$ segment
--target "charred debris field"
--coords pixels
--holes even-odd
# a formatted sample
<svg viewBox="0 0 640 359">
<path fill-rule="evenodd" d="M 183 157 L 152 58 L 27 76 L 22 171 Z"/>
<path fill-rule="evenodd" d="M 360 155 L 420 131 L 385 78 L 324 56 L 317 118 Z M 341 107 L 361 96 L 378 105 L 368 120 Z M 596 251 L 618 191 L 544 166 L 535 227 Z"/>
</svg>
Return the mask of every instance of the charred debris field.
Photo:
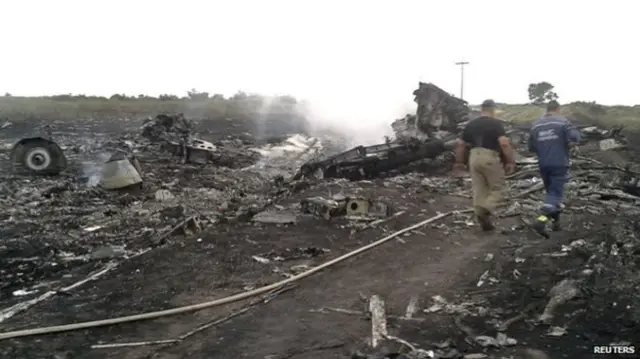
<svg viewBox="0 0 640 359">
<path fill-rule="evenodd" d="M 343 139 L 331 134 L 309 136 L 299 119 L 271 119 L 269 123 L 227 120 L 211 122 L 168 113 L 145 120 L 65 121 L 2 124 L 2 166 L 0 192 L 0 357 L 5 358 L 483 358 L 581 358 L 636 357 L 628 351 L 640 345 L 640 286 L 639 193 L 634 151 L 623 130 L 581 124 L 585 140 L 573 162 L 572 180 L 568 183 L 564 227 L 549 238 L 538 237 L 526 224 L 536 216 L 543 192 L 534 161 L 526 152 L 526 127 L 508 125 L 518 153 L 518 171 L 509 178 L 509 202 L 499 210 L 496 233 L 481 234 L 468 209 L 471 203 L 470 178 L 450 178 L 450 142 L 474 113 L 462 102 L 431 84 L 421 84 L 415 94 L 418 111 L 392 123 L 395 138 L 374 146 L 345 147 Z M 594 345 L 626 349 L 627 353 L 594 354 Z"/>
</svg>

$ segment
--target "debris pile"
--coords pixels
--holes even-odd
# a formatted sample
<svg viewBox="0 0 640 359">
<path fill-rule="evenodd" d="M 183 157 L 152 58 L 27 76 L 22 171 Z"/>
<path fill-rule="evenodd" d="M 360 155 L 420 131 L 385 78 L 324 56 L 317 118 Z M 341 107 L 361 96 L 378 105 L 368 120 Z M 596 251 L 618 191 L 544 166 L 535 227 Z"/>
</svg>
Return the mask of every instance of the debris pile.
<svg viewBox="0 0 640 359">
<path fill-rule="evenodd" d="M 5 209 L 0 217 L 0 278 L 0 298 L 5 299 L 33 292 L 38 282 L 73 276 L 76 269 L 84 273 L 100 267 L 102 261 L 134 255 L 150 247 L 158 246 L 179 236 L 195 234 L 208 226 L 222 222 L 249 220 L 292 189 L 284 179 L 291 177 L 293 170 L 323 149 L 321 140 L 300 136 L 286 137 L 282 143 L 259 146 L 230 138 L 220 140 L 210 148 L 204 149 L 211 164 L 192 163 L 196 156 L 187 156 L 188 161 L 183 163 L 170 151 L 161 151 L 156 141 L 178 147 L 180 138 L 167 133 L 173 131 L 184 135 L 190 127 L 183 117 L 160 115 L 153 124 L 143 128 L 144 139 L 128 134 L 120 138 L 88 141 L 61 135 L 56 136 L 72 165 L 59 176 L 51 177 L 32 176 L 3 172 L 0 187 L 0 205 Z"/>
<path fill-rule="evenodd" d="M 479 275 L 474 285 L 480 294 L 472 292 L 465 297 L 456 296 L 455 301 L 436 295 L 423 308 L 413 309 L 412 313 L 421 311 L 426 315 L 445 314 L 454 318 L 455 327 L 463 336 L 447 330 L 424 337 L 407 339 L 395 337 L 406 322 L 426 320 L 399 313 L 386 313 L 386 317 L 394 319 L 395 329 L 374 330 L 386 339 L 380 349 L 371 348 L 354 354 L 351 358 L 474 358 L 509 357 L 516 354 L 528 359 L 527 353 L 540 351 L 521 346 L 523 325 L 541 332 L 549 339 L 570 335 L 584 338 L 576 349 L 591 350 L 590 343 L 608 340 L 610 345 L 633 345 L 634 339 L 640 337 L 640 303 L 633 288 L 640 287 L 640 229 L 636 219 L 640 212 L 640 197 L 624 192 L 615 178 L 623 177 L 626 169 L 613 166 L 601 168 L 589 158 L 574 160 L 573 177 L 568 186 L 566 217 L 583 219 L 571 229 L 582 235 L 568 238 L 561 233 L 552 235 L 553 241 L 543 240 L 545 244 L 532 245 L 536 240 L 534 232 L 529 230 L 526 220 L 535 218 L 544 197 L 541 180 L 535 177 L 535 166 L 525 164 L 509 181 L 509 203 L 496 213 L 501 219 L 520 217 L 525 224 L 502 228 L 502 233 L 509 242 L 513 257 L 505 268 L 500 264 L 493 265 L 494 255 L 488 252 L 483 260 L 489 268 Z M 470 184 L 468 179 L 461 184 L 446 178 L 430 178 L 425 184 L 433 191 L 464 196 L 470 196 Z M 450 224 L 441 226 L 447 233 L 458 233 L 475 224 L 471 215 L 458 214 Z M 402 177 L 414 187 L 420 178 Z M 540 246 L 548 248 L 549 252 L 540 253 Z M 442 335 L 449 336 L 435 343 Z"/>
<path fill-rule="evenodd" d="M 475 114 L 462 102 L 434 85 L 421 83 L 415 93 L 418 113 L 392 123 L 397 137 L 380 145 L 358 147 L 339 154 L 329 140 L 295 134 L 263 144 L 234 135 L 211 142 L 194 137 L 194 124 L 180 115 L 159 115 L 143 124 L 141 136 L 129 133 L 120 137 L 84 140 L 52 134 L 72 164 L 57 177 L 21 176 L 3 171 L 0 186 L 0 204 L 5 209 L 0 216 L 0 299 L 10 304 L 50 292 L 56 282 L 97 271 L 107 262 L 114 263 L 162 245 L 183 240 L 217 224 L 246 222 L 257 231 L 272 226 L 285 230 L 304 230 L 301 219 L 347 223 L 337 229 L 370 228 L 407 211 L 422 212 L 421 204 L 437 205 L 443 196 L 471 199 L 471 179 L 413 173 L 415 163 L 430 162 L 448 171 L 447 154 L 457 133 Z M 640 337 L 640 302 L 635 294 L 640 286 L 640 237 L 636 219 L 640 212 L 640 174 L 628 166 L 612 165 L 594 160 L 591 151 L 623 150 L 625 142 L 618 129 L 602 130 L 590 126 L 581 128 L 588 142 L 573 160 L 572 177 L 567 186 L 565 217 L 577 218 L 584 235 L 562 242 L 566 237 L 551 236 L 558 241 L 547 241 L 548 253 L 528 252 L 532 246 L 526 219 L 536 217 L 543 197 L 543 184 L 538 176 L 537 161 L 521 151 L 517 156 L 518 171 L 508 177 L 508 202 L 495 214 L 510 225 L 500 229 L 513 252 L 508 267 L 492 266 L 497 256 L 489 252 L 481 260 L 488 266 L 471 285 L 491 293 L 480 298 L 436 294 L 422 309 L 413 297 L 404 313 L 393 313 L 381 295 L 370 296 L 366 311 L 354 313 L 369 318 L 371 333 L 367 352 L 354 354 L 352 358 L 487 358 L 494 354 L 509 357 L 521 349 L 533 354 L 535 349 L 521 347 L 525 341 L 512 328 L 522 322 L 554 339 L 576 330 L 578 317 L 585 337 L 602 330 L 603 316 L 617 318 L 607 329 L 612 343 L 623 343 Z M 443 313 L 452 318 L 455 333 L 445 338 L 400 338 L 402 323 L 415 322 Z M 470 212 L 456 207 L 456 212 L 447 212 L 450 219 L 427 228 L 453 236 L 477 226 Z M 270 252 L 250 256 L 252 261 L 264 264 L 295 258 L 312 258 L 330 251 L 311 247 L 285 254 Z M 523 287 L 530 291 L 526 309 L 503 306 L 521 300 Z M 510 127 L 511 131 L 526 139 L 527 128 Z M 308 262 L 291 268 L 291 273 L 307 269 Z M 37 166 L 34 156 L 28 157 L 31 164 Z M 354 311 L 325 308 L 350 314 Z M 428 335 L 440 336 L 440 329 Z M 598 146 L 587 146 L 597 140 Z"/>
<path fill-rule="evenodd" d="M 154 118 L 146 120 L 142 128 L 142 136 L 156 144 L 163 150 L 180 157 L 183 163 L 212 164 L 237 168 L 246 166 L 257 161 L 259 155 L 253 151 L 242 148 L 246 145 L 241 139 L 232 139 L 222 140 L 217 144 L 201 139 L 193 137 L 193 129 L 195 125 L 182 114 L 174 115 L 160 114 Z"/>
<path fill-rule="evenodd" d="M 418 88 L 414 92 L 414 100 L 418 106 L 415 114 L 408 114 L 404 118 L 394 121 L 391 125 L 398 139 L 418 139 L 423 141 L 428 139 L 448 137 L 452 133 L 458 132 L 467 121 L 478 116 L 478 112 L 470 110 L 466 101 L 458 98 L 449 94 L 445 91 L 433 84 L 420 82 Z"/>
<path fill-rule="evenodd" d="M 567 335 L 571 331 L 578 332 L 590 342 L 603 340 L 602 323 L 607 320 L 609 327 L 605 329 L 612 345 L 627 345 L 640 335 L 640 305 L 632 289 L 640 286 L 640 239 L 635 219 L 640 213 L 640 173 L 633 170 L 631 164 L 619 165 L 596 161 L 592 155 L 607 151 L 625 149 L 626 141 L 618 128 L 605 130 L 590 126 L 579 126 L 584 138 L 580 152 L 572 159 L 572 178 L 567 185 L 565 217 L 594 218 L 601 220 L 581 222 L 585 235 L 566 244 L 549 245 L 556 251 L 549 253 L 526 253 L 528 233 L 535 237 L 535 232 L 529 230 L 528 220 L 536 217 L 544 197 L 544 186 L 539 176 L 536 159 L 525 152 L 528 128 L 510 127 L 509 132 L 522 135 L 523 141 L 514 141 L 520 151 L 517 155 L 518 171 L 508 177 L 508 203 L 496 214 L 502 218 L 520 217 L 523 224 L 504 228 L 503 234 L 513 239 L 514 253 L 513 268 L 483 271 L 475 286 L 496 288 L 491 305 L 473 300 L 453 303 L 439 296 L 434 297 L 431 305 L 424 309 L 425 313 L 445 312 L 456 317 L 456 326 L 464 335 L 464 340 L 449 339 L 435 344 L 427 337 L 410 342 L 394 336 L 391 330 L 387 331 L 384 318 L 400 318 L 377 308 L 369 313 L 373 322 L 372 349 L 354 354 L 354 358 L 489 358 L 492 354 L 517 355 L 524 357 L 549 357 L 539 350 L 520 346 L 517 334 L 508 332 L 511 325 L 520 321 L 525 321 L 544 331 L 549 338 Z M 323 169 L 324 177 L 343 177 L 357 181 L 351 186 L 341 184 L 353 191 L 364 178 L 383 177 L 384 172 L 364 171 L 369 163 L 378 164 L 389 159 L 394 143 L 433 143 L 436 131 L 409 138 L 406 128 L 400 134 L 405 137 L 383 145 L 370 146 L 381 151 L 373 153 L 362 147 L 305 165 Z M 433 194 L 445 194 L 471 198 L 470 178 L 454 180 L 446 177 L 433 176 L 426 178 L 409 174 L 400 176 L 395 170 L 407 163 L 395 162 L 395 168 L 390 167 L 385 183 L 403 186 L 408 189 L 421 188 Z M 343 208 L 338 200 L 314 197 L 308 199 L 302 208 L 325 218 L 335 217 Z M 502 308 L 505 302 L 518 302 L 518 298 L 512 298 L 513 288 L 522 288 L 524 281 L 531 281 L 531 290 L 542 295 L 533 297 L 524 312 L 518 313 Z M 456 233 L 476 224 L 471 214 L 456 214 L 452 225 L 438 227 L 448 233 Z M 556 273 L 539 273 L 540 269 L 549 267 L 549 260 L 571 257 L 570 263 L 558 263 Z M 465 321 L 476 322 L 480 319 L 485 324 L 483 329 L 473 330 Z M 613 217 L 619 218 L 608 225 L 602 222 Z M 494 259 L 490 252 L 484 260 L 489 263 Z M 478 334 L 492 330 L 495 335 Z M 591 350 L 587 344 L 582 344 L 584 350 Z M 338 183 L 328 178 L 325 183 Z M 327 167 L 334 171 L 327 176 Z M 447 137 L 440 132 L 438 139 Z M 361 177 L 351 174 L 360 171 Z M 572 228 L 580 233 L 580 228 Z"/>
<path fill-rule="evenodd" d="M 396 135 L 395 139 L 389 139 L 384 143 L 368 146 L 358 146 L 347 151 L 333 155 L 324 159 L 314 159 L 301 166 L 296 178 L 347 178 L 353 180 L 369 179 L 391 174 L 416 162 L 435 162 L 439 164 L 446 163 L 452 158 L 451 154 L 458 134 L 470 120 L 478 116 L 478 112 L 470 110 L 466 102 L 451 95 L 433 84 L 427 83 L 419 83 L 419 87 L 414 93 L 417 110 L 416 114 L 410 114 L 401 119 L 394 121 L 391 125 Z M 583 146 L 594 142 L 600 151 L 618 150 L 626 148 L 626 141 L 622 135 L 622 127 L 617 127 L 607 130 L 591 125 L 579 126 L 583 136 Z M 526 144 L 530 126 L 515 126 L 506 123 L 507 131 L 517 144 Z M 592 150 L 587 145 L 586 150 Z"/>
</svg>

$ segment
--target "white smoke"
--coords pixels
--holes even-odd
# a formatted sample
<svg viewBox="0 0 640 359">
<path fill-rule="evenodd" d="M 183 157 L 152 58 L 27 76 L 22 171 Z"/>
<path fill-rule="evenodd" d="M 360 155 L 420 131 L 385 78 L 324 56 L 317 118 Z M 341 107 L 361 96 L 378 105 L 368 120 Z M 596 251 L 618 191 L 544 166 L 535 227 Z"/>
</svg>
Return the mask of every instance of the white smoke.
<svg viewBox="0 0 640 359">
<path fill-rule="evenodd" d="M 106 153 L 101 153 L 96 156 L 96 158 L 90 161 L 85 161 L 81 163 L 83 177 L 87 178 L 87 186 L 91 187 L 95 187 L 100 183 L 104 164 L 108 161 L 112 154 Z"/>
<path fill-rule="evenodd" d="M 347 139 L 347 146 L 370 145 L 384 142 L 385 136 L 393 136 L 391 125 L 393 121 L 406 115 L 415 113 L 416 105 L 413 101 L 412 89 L 405 91 L 399 91 L 393 96 L 386 95 L 372 91 L 365 91 L 358 94 L 344 94 L 336 93 L 326 96 L 316 96 L 303 100 L 297 108 L 306 117 L 310 125 L 310 134 L 315 135 L 318 131 L 331 130 L 340 133 Z"/>
</svg>

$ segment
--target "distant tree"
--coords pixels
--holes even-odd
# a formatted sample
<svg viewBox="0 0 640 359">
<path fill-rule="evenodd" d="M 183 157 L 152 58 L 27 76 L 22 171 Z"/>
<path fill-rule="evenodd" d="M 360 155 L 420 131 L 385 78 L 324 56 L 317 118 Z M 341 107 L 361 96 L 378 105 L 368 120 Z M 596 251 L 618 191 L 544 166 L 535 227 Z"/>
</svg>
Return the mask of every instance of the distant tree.
<svg viewBox="0 0 640 359">
<path fill-rule="evenodd" d="M 606 111 L 605 107 L 601 105 L 594 101 L 590 101 L 592 102 L 587 102 L 581 103 L 583 102 L 578 103 L 581 105 L 584 105 L 589 113 L 590 114 L 597 117 L 600 116 L 605 115 L 607 111 Z"/>
<path fill-rule="evenodd" d="M 223 101 L 225 100 L 224 95 L 220 94 L 213 94 L 215 95 L 211 96 L 211 99 L 219 101 Z"/>
<path fill-rule="evenodd" d="M 151 100 L 156 99 L 155 97 L 144 94 L 140 94 L 136 97 L 139 99 L 147 100 Z"/>
<path fill-rule="evenodd" d="M 12 95 L 8 92 L 7 91 L 4 95 L 4 97 L 12 97 Z"/>
<path fill-rule="evenodd" d="M 558 100 L 558 95 L 553 91 L 554 87 L 553 85 L 547 82 L 541 82 L 529 84 L 528 91 L 529 100 L 534 104 L 538 105 L 548 101 L 554 100 Z"/>
<path fill-rule="evenodd" d="M 265 99 L 263 96 L 256 94 L 249 94 L 251 95 L 247 95 L 244 101 L 248 107 L 248 108 L 252 108 L 256 109 L 263 105 L 265 103 Z"/>
<path fill-rule="evenodd" d="M 191 89 L 193 90 L 187 92 L 188 98 L 192 100 L 204 100 L 209 98 L 209 93 L 207 92 L 201 92 L 194 90 L 196 89 Z"/>
<path fill-rule="evenodd" d="M 50 97 L 51 99 L 61 101 L 67 101 L 75 99 L 73 98 L 75 97 L 71 94 L 62 94 L 58 95 L 54 95 Z"/>
<path fill-rule="evenodd" d="M 179 98 L 178 96 L 169 94 L 161 94 L 159 97 L 160 100 L 163 101 L 167 101 L 178 100 Z"/>
<path fill-rule="evenodd" d="M 244 92 L 243 91 L 239 91 L 231 97 L 230 100 L 235 101 L 246 101 L 249 96 Z"/>
<path fill-rule="evenodd" d="M 278 102 L 284 105 L 296 105 L 297 103 L 297 99 L 293 97 L 288 95 L 283 95 L 285 96 L 279 96 L 278 98 Z"/>
<path fill-rule="evenodd" d="M 113 100 L 125 100 L 130 99 L 124 94 L 114 94 L 108 99 Z"/>
</svg>

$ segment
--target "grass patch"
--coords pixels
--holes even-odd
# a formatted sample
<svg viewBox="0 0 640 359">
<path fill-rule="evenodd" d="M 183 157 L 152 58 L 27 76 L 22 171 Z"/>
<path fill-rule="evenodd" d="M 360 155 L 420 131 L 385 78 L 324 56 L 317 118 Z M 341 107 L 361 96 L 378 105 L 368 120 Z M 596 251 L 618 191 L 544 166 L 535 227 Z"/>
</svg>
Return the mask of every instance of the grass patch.
<svg viewBox="0 0 640 359">
<path fill-rule="evenodd" d="M 187 117 L 213 120 L 229 118 L 246 120 L 254 118 L 261 113 L 263 102 L 255 97 L 240 99 L 209 98 L 205 99 L 174 99 L 164 100 L 153 98 L 138 98 L 112 99 L 88 97 L 63 99 L 19 97 L 0 97 L 0 118 L 5 118 L 13 122 L 28 120 L 50 120 L 54 121 L 74 119 L 91 119 L 104 121 L 127 118 L 136 119 L 154 116 L 159 113 L 184 113 Z M 640 133 L 640 106 L 604 106 L 591 102 L 577 102 L 564 105 L 561 111 L 572 120 L 580 124 L 589 123 L 606 126 L 623 124 L 629 130 Z M 501 104 L 499 118 L 516 123 L 531 123 L 544 114 L 544 107 L 526 104 L 522 105 Z M 271 104 L 269 114 L 295 115 L 295 105 L 289 104 Z M 394 119 L 389 119 L 390 124 Z"/>
<path fill-rule="evenodd" d="M 109 99 L 101 98 L 69 99 L 61 100 L 48 98 L 0 97 L 0 117 L 15 122 L 34 120 L 39 121 L 45 120 L 60 121 L 75 119 L 111 120 L 127 118 L 135 119 L 144 118 L 162 113 L 183 113 L 188 117 L 206 119 L 216 119 L 235 118 L 244 119 L 253 117 L 259 114 L 262 108 L 262 103 L 253 100 L 211 99 L 196 100 L 188 99 L 162 100 L 156 99 Z M 294 113 L 293 108 L 279 105 L 272 105 L 268 112 Z"/>
<path fill-rule="evenodd" d="M 561 112 L 571 120 L 580 124 L 593 124 L 601 126 L 605 126 L 624 125 L 626 129 L 635 132 L 640 132 L 640 106 L 603 106 L 595 103 L 583 102 L 576 102 L 561 106 Z M 527 105 L 515 105 L 503 104 L 498 107 L 502 112 L 499 117 L 502 119 L 515 123 L 529 123 L 534 121 L 545 113 L 545 109 L 543 106 Z"/>
</svg>

